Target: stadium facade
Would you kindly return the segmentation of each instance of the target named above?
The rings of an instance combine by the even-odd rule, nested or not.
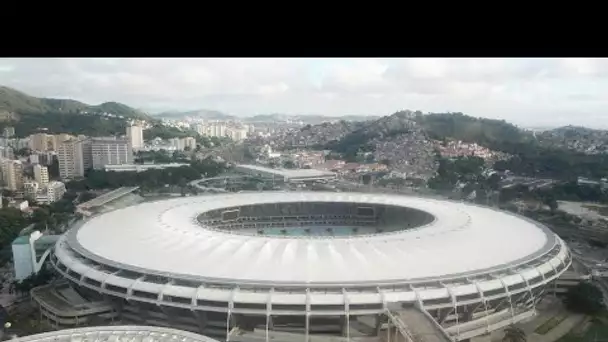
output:
[[[379,337],[397,330],[404,336],[435,333],[443,340],[459,341],[486,334],[534,315],[536,306],[546,291],[571,264],[571,256],[564,242],[546,227],[522,217],[476,205],[414,197],[377,194],[303,192],[289,193],[273,192],[193,197],[145,203],[96,216],[78,225],[60,238],[51,257],[52,266],[86,299],[110,304],[118,319],[139,324],[164,325],[230,340],[290,340],[299,335],[307,341],[322,335],[341,336],[345,339]]]

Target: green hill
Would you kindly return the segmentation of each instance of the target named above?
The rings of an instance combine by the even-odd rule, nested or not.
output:
[[[65,99],[39,98],[28,95],[22,92],[8,87],[0,86],[0,112],[6,112],[13,113],[15,118],[18,120],[25,115],[45,113],[56,113],[77,114],[85,112],[89,114],[95,114],[108,113],[126,118],[139,119],[149,119],[148,115],[140,111],[123,104],[114,102],[108,102],[97,105],[90,105],[75,100]]]

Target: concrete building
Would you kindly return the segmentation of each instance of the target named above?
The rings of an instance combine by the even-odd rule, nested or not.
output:
[[[2,174],[5,187],[9,190],[14,191],[23,190],[23,166],[21,161],[4,159],[2,162]]]
[[[38,183],[34,181],[24,182],[24,197],[30,200],[36,200],[36,197],[40,189],[40,187]]]
[[[266,178],[270,178],[287,183],[298,183],[320,181],[328,181],[336,178],[336,173],[332,172],[312,169],[276,169],[255,165],[240,164],[235,166],[235,171],[257,177]]]
[[[58,201],[62,198],[66,191],[65,183],[58,181],[51,181],[43,188],[39,191],[36,197],[36,201],[39,203],[48,204]]]
[[[4,137],[7,138],[13,137],[15,134],[15,128],[10,126],[4,128]]]
[[[15,274],[15,280],[22,280],[31,275],[39,272],[59,237],[54,235],[44,235],[39,231],[35,231],[28,235],[20,236],[15,239],[12,244],[12,249]]]
[[[38,164],[33,167],[35,181],[42,186],[46,186],[47,185],[49,181],[48,168],[44,166]]]
[[[75,138],[71,135],[63,133],[55,135],[43,133],[37,133],[29,136],[29,148],[35,151],[40,151],[42,152],[52,150],[57,151],[62,143],[67,140]]]
[[[158,169],[174,168],[178,167],[189,166],[189,164],[185,163],[169,163],[167,164],[132,164],[112,165],[108,165],[104,166],[104,171],[123,172],[141,172],[149,170]]]
[[[84,177],[84,174],[90,164],[90,142],[86,139],[71,139],[63,142],[59,147],[57,155],[59,166],[59,174],[62,179],[71,179],[80,177]]]
[[[186,137],[184,138],[173,138],[169,139],[169,142],[176,150],[181,151],[185,150],[188,146],[188,149],[193,150],[196,148],[196,139],[192,137]]]
[[[37,133],[29,136],[29,147],[31,150],[38,151],[47,151],[49,148],[48,139],[49,141],[49,135],[45,133]]]
[[[226,131],[226,135],[235,141],[241,141],[247,138],[248,132],[248,128],[246,127],[229,127]]]
[[[97,170],[102,169],[107,165],[112,165],[133,164],[133,153],[131,145],[128,139],[110,137],[108,138],[91,138],[92,167]]]
[[[127,138],[130,143],[132,148],[135,149],[139,149],[144,147],[143,129],[141,126],[137,125],[132,125],[127,127],[126,132]]]
[[[361,341],[363,336],[377,341],[404,341],[392,335],[423,336],[426,341],[465,341],[529,319],[537,313],[536,307],[548,288],[570,267],[572,258],[567,246],[554,232],[538,223],[503,211],[457,202],[373,193],[295,192],[268,192],[194,197],[149,202],[100,214],[78,224],[60,238],[49,260],[55,270],[90,301],[111,303],[123,322],[168,325],[220,338],[225,341],[315,341],[315,336],[326,335],[327,341]]]

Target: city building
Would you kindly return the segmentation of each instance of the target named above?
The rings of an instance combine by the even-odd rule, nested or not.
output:
[[[34,181],[29,181],[24,183],[24,188],[23,186],[24,193],[24,197],[28,199],[29,200],[36,200],[36,198],[40,189],[40,187],[38,183]]]
[[[15,275],[16,280],[20,281],[31,275],[39,272],[59,237],[56,235],[44,235],[39,231],[35,231],[30,234],[17,237],[12,243],[12,250]]]
[[[328,181],[336,178],[336,173],[329,171],[311,169],[276,169],[255,165],[240,164],[235,166],[235,170],[239,172],[258,177],[275,179],[287,183],[297,183],[319,181]]]
[[[126,132],[127,138],[130,143],[132,148],[136,150],[144,147],[143,128],[136,124],[134,125],[127,126]]]
[[[29,148],[34,151],[40,151],[42,152],[52,150],[57,151],[62,142],[75,138],[71,135],[63,133],[55,135],[43,133],[37,133],[29,136]]]
[[[196,139],[192,137],[186,137],[184,138],[173,138],[169,139],[169,141],[170,145],[176,150],[181,151],[188,149],[193,151],[196,147]]]
[[[37,133],[29,136],[29,148],[34,151],[47,151],[49,147],[48,141],[49,139],[49,135],[44,133]]]
[[[49,180],[48,167],[44,166],[37,164],[38,165],[34,165],[33,169],[34,173],[34,178],[38,184],[42,186],[46,186],[48,184]]]
[[[34,164],[40,164],[40,155],[36,153],[28,155],[28,159],[29,163]]]
[[[45,188],[45,192],[42,193],[37,196],[37,202],[47,204],[55,202],[61,200],[66,191],[65,183],[58,181],[52,181],[47,184]]]
[[[107,165],[116,165],[129,164],[133,163],[133,152],[129,140],[127,139],[111,137],[106,137],[102,138],[90,138],[91,142],[92,168],[98,170],[102,169]]]
[[[6,139],[10,138],[14,136],[15,136],[15,128],[10,126],[8,126],[4,128],[3,135]]]
[[[226,341],[306,341],[319,334],[345,342],[352,337],[416,336],[429,334],[436,341],[464,341],[526,320],[536,315],[536,305],[572,263],[571,253],[564,241],[542,224],[503,211],[459,202],[372,193],[297,192],[270,192],[181,198],[144,203],[94,216],[82,222],[60,237],[50,257],[51,266],[89,302],[110,304],[123,322],[166,325],[218,337]],[[77,318],[73,306],[50,304],[64,318]]]
[[[71,139],[61,143],[58,149],[57,154],[59,169],[59,174],[62,179],[72,179],[82,177],[84,177],[85,172],[90,164],[90,141],[87,139]]]
[[[20,161],[16,160],[2,159],[2,171],[3,181],[6,189],[13,191],[18,191],[23,189],[23,165]]]
[[[232,140],[237,141],[241,141],[247,138],[248,134],[248,128],[246,127],[232,127],[232,126],[227,128],[226,132],[226,136],[230,137]]]
[[[14,159],[14,150],[12,147],[8,146],[0,146],[0,157],[3,158],[10,159]]]

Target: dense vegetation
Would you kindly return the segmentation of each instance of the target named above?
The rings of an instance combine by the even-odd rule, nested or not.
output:
[[[599,312],[604,308],[603,299],[603,295],[600,289],[592,283],[587,282],[583,282],[568,290],[566,295],[565,302],[568,309],[572,311],[587,314],[595,314]]]
[[[11,244],[13,240],[17,237],[19,233],[28,223],[27,219],[25,218],[20,210],[13,208],[2,208],[0,211],[0,247],[5,248]]]
[[[158,189],[166,185],[176,185],[185,186],[187,182],[205,177],[213,177],[223,172],[226,168],[225,164],[216,162],[210,158],[205,160],[193,162],[188,166],[158,170],[149,170],[141,172],[119,172],[99,170],[90,170],[85,179],[71,181],[66,184],[66,187],[71,190],[78,191],[97,189],[112,189],[124,186],[139,186],[144,190]]]
[[[481,145],[489,147],[498,147],[501,145],[507,145],[533,141],[532,135],[503,120],[497,120],[471,117],[460,113],[432,113],[425,115],[417,115],[415,120],[427,133],[430,139],[443,140],[447,138],[469,142],[475,142]]]
[[[0,130],[9,125],[15,127],[15,132],[18,137],[24,137],[37,132],[44,132],[52,134],[65,133],[77,135],[82,134],[90,136],[108,136],[125,134],[126,130],[126,124],[125,120],[117,118],[111,118],[95,115],[89,115],[58,112],[51,111],[42,113],[34,112],[24,112],[20,117],[19,121],[9,121],[0,123]]]
[[[535,149],[526,148],[519,149],[522,151],[507,160],[495,162],[494,168],[498,170],[509,170],[517,174],[535,177],[548,177],[565,180],[573,180],[580,176],[597,179],[608,176],[608,155],[587,155],[567,150],[554,150],[536,146]]]
[[[77,114],[82,112],[93,113],[101,113],[105,112],[129,118],[149,119],[147,115],[126,105],[114,102],[108,102],[97,105],[89,105],[78,101],[61,99],[39,98],[31,96],[11,88],[0,86],[0,111],[6,111],[15,113],[22,119],[32,113],[52,113],[56,112]]]

